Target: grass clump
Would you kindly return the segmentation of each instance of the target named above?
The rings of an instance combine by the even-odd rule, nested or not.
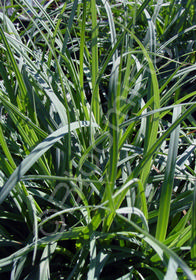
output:
[[[110,1],[51,1],[44,3],[34,0],[33,5],[26,0],[1,5],[0,22],[0,104],[1,108],[0,141],[1,182],[0,197],[0,243],[0,269],[1,279],[171,279],[195,279],[196,267],[195,161],[195,92],[195,37],[196,21],[193,1],[144,1],[140,2]]]

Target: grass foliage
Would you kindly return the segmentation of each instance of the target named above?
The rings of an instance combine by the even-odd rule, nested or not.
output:
[[[196,271],[196,169],[195,146],[196,116],[195,111],[196,75],[196,15],[194,0],[182,1],[125,1],[89,0],[55,1],[51,0],[44,3],[37,1],[19,0],[7,2],[1,0],[0,25],[0,197],[0,278],[13,280],[26,279],[52,280],[59,279],[195,279]]]

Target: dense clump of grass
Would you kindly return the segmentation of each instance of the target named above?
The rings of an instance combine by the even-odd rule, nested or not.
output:
[[[1,188],[0,193],[0,243],[0,279],[195,279],[196,269],[196,245],[195,134],[196,125],[195,114],[195,73],[196,69],[195,42],[196,19],[194,1],[143,1],[139,2],[113,1],[51,1],[41,4],[36,0],[32,6],[27,0],[11,2],[10,6],[2,5],[0,16],[0,104],[1,108],[0,139]],[[12,8],[8,18],[8,8]]]

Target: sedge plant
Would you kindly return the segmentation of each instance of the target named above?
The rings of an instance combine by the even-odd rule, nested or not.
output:
[[[0,166],[0,243],[0,279],[172,279],[196,279],[196,240],[195,131],[196,127],[195,112],[195,73],[196,69],[195,42],[196,21],[193,1],[132,1],[56,1],[32,1],[22,0],[1,4],[0,21]],[[8,16],[10,5],[12,13]]]

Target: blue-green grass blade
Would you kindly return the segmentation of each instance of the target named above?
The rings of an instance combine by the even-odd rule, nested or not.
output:
[[[36,0],[33,0],[34,3],[36,7],[37,8],[39,9],[39,14],[38,14],[36,9],[32,6],[31,1],[25,0],[21,0],[28,9],[28,11],[27,12],[25,8],[24,10],[30,18],[31,19],[32,17],[29,12],[31,12],[35,17],[39,18],[39,22],[43,22],[45,25],[45,26],[49,24],[49,28],[53,30],[55,29],[54,21],[52,19],[49,14],[50,13],[47,13],[45,6],[40,4],[40,2]],[[45,23],[44,22],[44,21],[48,23],[47,24]]]
[[[152,18],[148,12],[147,9],[144,9],[144,13],[146,17],[148,24],[148,29],[146,33],[146,35],[144,39],[143,44],[146,47],[144,48],[149,48],[150,52],[155,52],[156,48],[156,35],[155,24],[152,19]],[[154,64],[156,60],[156,56],[154,57],[155,59]]]
[[[123,122],[123,123],[119,125],[121,129],[124,128],[126,128],[131,124],[144,118],[151,116],[156,113],[159,112],[159,113],[163,112],[167,112],[163,114],[168,114],[168,113],[170,110],[180,106],[185,106],[185,108],[190,105],[193,111],[195,107],[195,102],[190,102],[178,104],[178,102],[176,102],[176,104],[169,106],[164,107],[159,109],[150,111],[144,114],[140,114],[144,111],[143,110],[147,108],[146,106],[150,106],[148,105],[151,104],[152,100],[149,101],[151,102],[146,103],[146,105],[138,112],[137,116],[132,118],[128,120]],[[182,100],[186,100],[186,96],[185,98],[181,99]],[[125,143],[122,143],[122,147],[123,145]],[[192,96],[192,93],[189,95]]]
[[[22,76],[17,65],[16,61],[14,57],[11,49],[6,37],[2,28],[0,24],[0,33],[6,50],[10,60],[11,65],[13,68],[14,73],[15,71],[16,79],[17,80],[20,90],[21,97],[24,101],[26,97],[26,91],[27,93],[26,87],[23,80]]]
[[[144,229],[147,231],[149,231],[149,229],[147,221],[142,211],[139,209],[135,207],[123,207],[118,209],[115,211],[119,214],[124,214],[124,215],[126,214],[137,215],[141,220],[144,226]]]
[[[59,63],[57,57],[55,57],[58,74],[59,79],[61,84],[61,89],[63,94],[65,107],[66,111],[68,128],[68,132],[65,138],[65,139],[64,149],[67,149],[67,153],[65,153],[65,157],[63,159],[59,158],[59,161],[63,161],[63,165],[61,162],[61,169],[63,173],[65,169],[71,176],[72,163],[71,162],[71,136],[70,127],[71,119],[70,115],[69,108],[66,95],[65,87],[63,81],[63,77],[62,79],[63,72]]]
[[[37,243],[38,247],[39,248],[43,248],[43,245],[52,243],[60,240],[61,239],[67,239],[68,237],[69,241],[71,238],[75,239],[79,238],[81,231],[82,229],[83,231],[83,227],[79,227],[75,229],[72,229],[69,231],[62,232],[56,233],[52,235],[46,236],[43,238],[39,239]],[[12,254],[8,257],[4,258],[0,260],[0,266],[3,267],[7,266],[13,263],[13,261],[19,260],[22,256],[23,257],[33,250],[35,245],[33,241],[32,243],[31,243],[27,245],[23,248]]]
[[[130,180],[134,179],[132,178],[137,178],[143,168],[143,167],[151,156],[154,155],[154,154],[161,145],[164,140],[169,136],[172,131],[176,129],[176,127],[184,121],[192,112],[196,110],[196,104],[192,104],[188,109],[186,109],[184,113],[180,115],[176,121],[170,126],[162,136],[158,138],[156,142],[151,148],[148,152],[140,162],[139,164],[134,170],[131,175],[127,178],[127,182]]]
[[[33,230],[33,239],[35,243],[35,246],[33,251],[32,264],[36,263],[35,262],[36,257],[37,253],[37,249],[38,233],[38,219],[37,214],[40,214],[37,211],[34,199],[31,195],[27,195],[26,198],[27,207],[29,216],[30,217]]]
[[[126,27],[125,29],[123,25],[122,28],[122,30],[124,30],[117,40],[117,41],[111,51],[110,51],[102,65],[102,66],[98,74],[96,82],[96,86],[97,88],[104,73],[106,69],[116,50],[123,39],[128,29],[129,30],[133,24],[133,20],[132,18]],[[140,7],[137,12],[136,17],[139,17],[143,11],[147,6],[149,4],[150,0],[145,0]],[[119,24],[119,23],[114,20],[114,23]]]
[[[48,39],[48,35],[50,38],[54,38],[53,35],[53,31],[55,28],[54,22],[53,21],[50,17],[48,13],[46,12],[45,7],[44,7],[36,0],[36,5],[42,12],[43,13],[42,16],[37,11],[30,2],[31,1],[26,0],[22,0],[22,1],[24,4],[23,6],[21,2],[16,1],[22,9],[24,13],[26,13],[28,18],[32,21],[37,30],[39,30],[40,34],[44,40],[46,44],[49,48],[52,53],[53,51],[52,47],[50,44],[49,40]],[[59,40],[57,40],[58,36],[55,39],[57,44],[61,47],[62,47],[62,43],[61,39]],[[44,34],[41,29],[47,30],[47,35]],[[46,20],[47,17],[47,22]],[[56,34],[59,35],[58,33]],[[31,16],[30,14],[31,12]],[[43,15],[44,13],[44,17]]]
[[[189,94],[187,94],[181,98],[179,98],[174,104],[174,108],[177,104],[181,104],[183,107],[184,105],[183,101],[184,102],[190,99],[190,98],[195,96],[196,95],[196,91],[193,92]],[[165,111],[160,114],[160,119],[161,119],[166,115],[170,112],[169,111]]]
[[[5,13],[0,13],[0,19],[2,20],[3,24],[4,27],[7,32],[13,36],[20,42],[22,41],[18,32],[15,25],[14,24],[10,19]]]
[[[84,119],[84,115],[83,117],[84,114],[87,121],[89,118],[87,108],[85,103],[83,102],[82,104],[85,106],[81,106],[82,99],[83,100],[84,100],[84,96],[81,94],[82,90],[80,83],[80,78],[78,75],[74,62],[71,57],[71,56],[68,51],[65,51],[65,55],[63,55],[59,52],[60,55],[62,59],[66,65],[71,78],[74,85],[74,90],[79,94],[72,94],[72,100],[74,100],[76,108],[76,111],[79,111],[79,119]],[[65,98],[63,99],[66,99],[66,95]]]
[[[47,244],[43,251],[40,261],[39,266],[39,276],[38,280],[49,280],[51,279],[50,270],[50,260],[52,257],[55,251],[57,244],[56,242],[55,242],[51,244]]]
[[[66,31],[64,37],[61,53],[63,56],[65,52],[67,47],[68,40],[70,33],[73,23],[75,14],[78,6],[78,0],[74,0],[70,16],[68,22],[66,29]],[[60,56],[60,62],[62,61],[61,58],[62,59]]]
[[[96,276],[95,278],[96,267],[97,265],[96,260],[97,262],[96,257],[97,253],[96,246],[96,237],[92,238],[92,240],[90,242],[90,247],[89,251],[90,255],[90,265],[87,277],[87,280],[96,279],[98,278]]]
[[[182,31],[178,33],[165,42],[161,45],[158,51],[160,51],[166,48],[170,44],[178,38],[187,33],[190,31],[192,31],[196,29],[196,25],[194,25],[190,27],[185,29]]]
[[[144,230],[134,223],[135,222],[130,221],[121,215],[117,214],[120,218],[120,219],[124,220],[131,225],[139,232],[142,234],[142,239],[152,247],[163,261],[163,253],[172,258],[177,266],[181,268],[188,279],[193,280],[195,280],[195,277],[193,273],[184,261],[173,251],[166,246],[161,242],[159,241],[150,234]]]
[[[114,22],[111,9],[109,4],[107,0],[102,0],[102,2],[104,6],[107,13],[108,21],[110,30],[111,42],[112,48],[114,48],[115,44],[117,41],[116,31]],[[118,54],[117,49],[114,53],[113,58],[113,63],[117,60]]]
[[[148,215],[147,203],[145,195],[145,193],[141,180],[137,179],[133,179],[128,181],[121,187],[121,189],[115,193],[112,197],[112,198],[114,201],[115,209],[119,209],[119,208],[123,201],[129,189],[130,189],[136,185],[138,188],[138,196],[140,200],[141,204],[141,209],[143,213],[145,218],[147,219]]]
[[[193,261],[196,261],[196,185],[195,183],[193,194],[193,201],[192,218],[192,228],[191,245],[191,257]]]
[[[178,264],[174,261],[172,257],[170,257],[168,265],[166,274],[165,275],[164,280],[170,280],[177,279],[177,275],[176,273],[178,266]]]
[[[7,93],[10,98],[11,102],[14,104],[16,104],[16,97],[14,95],[14,89],[12,88],[10,79],[8,78],[9,76],[8,71],[7,73],[5,66],[4,68],[3,62],[0,61],[0,71],[2,78],[3,79],[5,88]]]
[[[19,260],[15,261],[13,265],[10,277],[10,280],[19,280],[23,270],[23,268],[25,264],[27,257],[28,256],[22,256]]]
[[[51,49],[54,49],[55,41],[55,39],[56,37],[58,33],[60,38],[62,34],[58,31],[60,31],[60,25],[62,21],[62,16],[65,11],[67,4],[68,3],[64,3],[63,7],[62,7],[60,12],[59,14],[59,18],[55,26],[55,29],[53,33],[53,37],[51,43]],[[49,68],[50,67],[52,59],[52,52],[50,51],[48,55],[48,60],[47,64]],[[63,37],[62,40],[63,42]]]

